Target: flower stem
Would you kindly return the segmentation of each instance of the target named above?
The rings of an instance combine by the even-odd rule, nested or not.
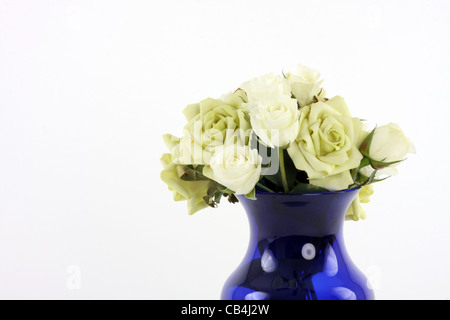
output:
[[[275,191],[273,191],[269,188],[265,186],[261,183],[258,182],[256,185],[260,188],[266,191],[274,193],[273,192]]]
[[[284,156],[283,149],[281,148],[279,148],[279,158],[280,170],[283,186],[284,192],[287,193],[289,192],[285,169]]]

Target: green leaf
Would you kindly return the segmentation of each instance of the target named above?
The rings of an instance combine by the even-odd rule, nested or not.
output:
[[[371,173],[370,177],[364,176],[366,175],[359,174],[357,179],[354,184],[349,187],[349,188],[358,187],[362,187],[368,184],[384,180],[385,179],[376,179],[374,178],[377,172],[377,169],[376,169]]]
[[[364,156],[360,163],[359,167],[352,170],[351,169],[352,179],[355,182],[358,176],[360,169],[369,165],[370,165],[370,160],[369,158]]]
[[[361,145],[359,149],[362,154],[367,157],[369,156],[370,147],[376,128],[374,128],[364,140]]]
[[[371,178],[364,175],[360,173],[359,172],[358,179],[356,180],[358,183],[362,183],[366,184],[378,182],[385,180],[391,176],[384,177],[386,178],[379,179]],[[371,175],[371,176],[373,175],[375,176],[373,172]],[[365,183],[366,181],[371,181],[369,182]]]
[[[213,208],[217,208],[218,206],[216,202],[210,197],[208,196],[204,196],[206,197],[203,197],[204,202],[208,205]]]
[[[177,169],[181,180],[189,181],[210,180],[209,178],[205,177],[202,173],[203,167],[205,166],[200,166],[200,165],[195,167],[191,165],[186,165],[188,166],[178,166]]]
[[[372,181],[373,181],[377,171],[376,168],[371,174],[369,178],[364,182],[363,183],[361,186],[362,186],[372,183]]]
[[[255,188],[253,188],[252,191],[245,195],[245,197],[252,200],[256,200],[255,193]]]
[[[214,181],[211,180],[211,182],[207,191],[207,194],[203,199],[207,205],[212,206],[210,207],[216,208],[218,205],[223,194],[224,187],[218,183]]]
[[[267,175],[263,177],[277,186],[282,186],[282,180],[281,175],[279,169],[278,172],[274,175]]]
[[[235,203],[239,203],[239,201],[237,197],[233,194],[224,193],[223,196],[227,197],[229,202],[234,204]]]
[[[370,159],[367,157],[363,157],[363,158],[360,163],[359,168],[362,168],[369,165],[370,163]]]
[[[221,198],[223,194],[222,192],[216,192],[214,198],[214,203],[215,201],[218,205],[220,202]]]
[[[320,187],[309,184],[303,183],[299,183],[289,192],[292,193],[312,193],[327,192],[330,190]]]
[[[375,169],[381,169],[400,162],[404,161],[405,160],[401,160],[389,162],[379,161],[371,159],[370,160],[370,165]]]

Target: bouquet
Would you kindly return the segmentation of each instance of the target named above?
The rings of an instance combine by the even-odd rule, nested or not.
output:
[[[173,193],[174,201],[187,201],[188,213],[192,214],[204,208],[217,206],[224,196],[231,203],[239,202],[235,195],[242,195],[255,200],[258,192],[295,193],[315,193],[360,188],[360,192],[348,210],[346,219],[358,220],[366,216],[360,204],[368,202],[373,192],[373,184],[396,174],[398,164],[403,161],[408,153],[415,152],[413,145],[396,124],[391,123],[370,129],[362,119],[352,116],[344,99],[340,96],[328,98],[318,71],[299,64],[296,73],[266,74],[243,83],[231,92],[218,99],[208,98],[185,108],[184,115],[187,121],[180,138],[166,133],[163,138],[170,152],[163,155],[161,159],[163,167],[161,178]]]

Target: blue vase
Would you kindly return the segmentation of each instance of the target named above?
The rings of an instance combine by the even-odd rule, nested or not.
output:
[[[250,200],[242,196],[237,196],[247,212],[250,226],[250,240],[247,252],[241,264],[228,279],[222,290],[221,299],[226,300],[363,300],[374,299],[374,294],[368,283],[367,279],[352,262],[345,248],[343,236],[343,227],[346,211],[358,193],[359,189],[341,191],[305,194],[287,194],[260,192],[255,193],[257,200]]]

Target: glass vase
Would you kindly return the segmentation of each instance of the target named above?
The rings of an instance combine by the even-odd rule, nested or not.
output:
[[[286,194],[262,192],[256,192],[256,200],[251,200],[242,196],[238,196],[248,216],[250,229],[250,239],[247,252],[242,262],[226,281],[221,294],[222,300],[365,300],[374,299],[374,293],[363,273],[352,262],[345,247],[343,236],[343,227],[346,211],[360,190],[352,189],[343,191],[305,194]]]

